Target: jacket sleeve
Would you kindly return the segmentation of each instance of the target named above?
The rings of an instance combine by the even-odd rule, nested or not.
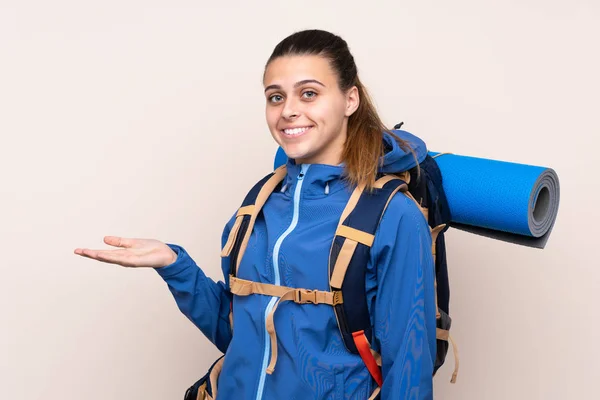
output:
[[[180,246],[173,244],[167,244],[177,255],[177,260],[172,264],[156,269],[157,273],[165,280],[179,308],[184,315],[201,330],[204,334],[221,352],[225,353],[232,336],[229,315],[232,296],[228,289],[229,257],[222,258],[222,266],[225,282],[216,282],[206,276],[186,251]],[[227,240],[232,224],[231,220],[226,226],[223,232],[222,241],[222,247]]]
[[[433,399],[432,381],[433,367],[436,354],[436,321],[434,275],[434,264],[431,249],[431,233],[427,222],[415,203],[405,195],[397,194],[392,200],[381,221],[374,244],[370,264],[376,275],[369,301],[374,329],[374,348],[379,349],[382,359],[383,385],[381,391],[381,400],[400,399]]]

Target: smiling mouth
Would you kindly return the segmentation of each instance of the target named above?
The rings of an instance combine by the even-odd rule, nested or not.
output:
[[[311,126],[307,126],[305,127],[289,129],[284,129],[280,131],[287,137],[295,137],[303,135],[305,133],[313,127]]]

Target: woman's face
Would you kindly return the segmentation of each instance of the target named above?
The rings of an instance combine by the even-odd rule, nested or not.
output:
[[[344,144],[346,139],[348,118],[357,108],[359,103],[358,90],[354,87],[344,94],[338,86],[337,77],[328,60],[320,56],[308,55],[310,56],[285,56],[274,59],[267,67],[264,77],[266,104],[266,120],[273,138],[282,147],[289,158],[295,159],[296,163],[323,164],[336,165],[340,163]]]

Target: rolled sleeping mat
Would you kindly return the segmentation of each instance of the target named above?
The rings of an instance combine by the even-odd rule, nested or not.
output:
[[[453,154],[428,152],[434,158],[442,173],[443,185],[452,217],[450,226],[468,232],[503,241],[535,248],[544,248],[554,225],[558,212],[560,193],[559,180],[555,171],[550,168]],[[275,168],[287,162],[287,158],[281,146],[277,152],[274,164]]]
[[[464,231],[508,242],[536,248],[544,248],[554,225],[558,213],[560,194],[559,180],[555,171],[547,167],[530,165],[445,153],[428,152],[436,162],[442,174],[443,185],[451,213],[451,226]]]

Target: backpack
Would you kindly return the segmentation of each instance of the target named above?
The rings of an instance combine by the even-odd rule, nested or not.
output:
[[[329,260],[330,292],[286,287],[243,280],[237,277],[237,271],[248,242],[255,221],[270,194],[279,188],[286,174],[286,167],[282,165],[258,182],[246,196],[237,213],[235,222],[221,255],[230,257],[230,290],[235,295],[243,296],[260,293],[280,298],[267,319],[267,331],[270,335],[272,352],[271,361],[267,369],[268,375],[273,372],[277,357],[277,343],[273,321],[273,315],[280,301],[293,301],[299,304],[330,304],[334,309],[339,329],[347,351],[360,355],[374,380],[379,384],[370,399],[378,399],[382,383],[381,358],[370,346],[369,338],[373,337],[365,290],[366,271],[370,249],[380,220],[392,197],[399,192],[409,197],[415,202],[429,224],[432,238],[432,252],[435,265],[436,328],[437,349],[433,376],[444,363],[450,344],[453,344],[455,367],[451,380],[455,384],[458,371],[458,359],[456,346],[449,333],[451,322],[449,314],[449,285],[444,236],[451,220],[450,211],[442,184],[442,175],[433,157],[428,155],[419,165],[408,171],[399,171],[395,174],[381,174],[377,176],[375,188],[371,193],[356,187],[342,214],[332,243]],[[216,398],[216,379],[223,361],[223,356],[209,369],[207,374],[187,390],[185,400],[212,399]],[[401,123],[393,128],[398,129]]]

